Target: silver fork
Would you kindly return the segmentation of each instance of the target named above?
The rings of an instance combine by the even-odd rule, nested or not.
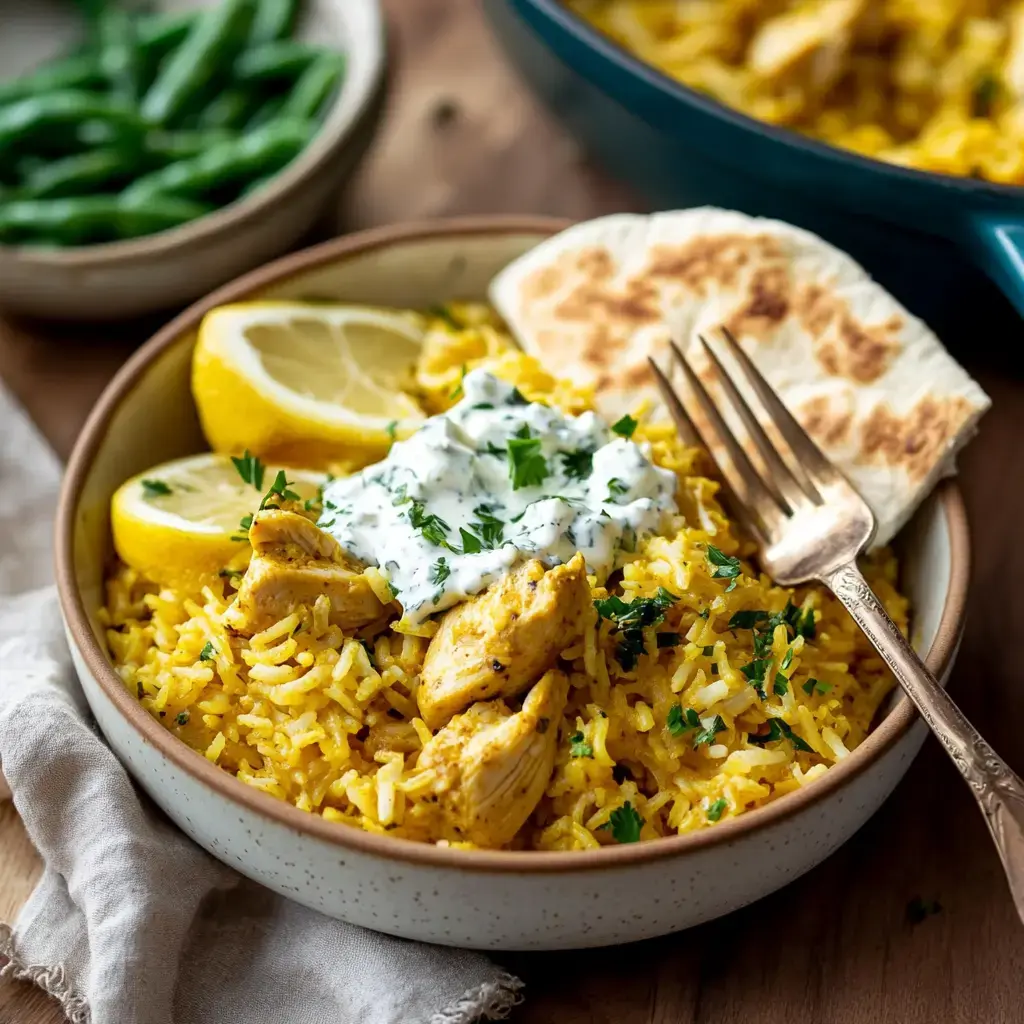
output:
[[[1024,784],[975,729],[935,679],[885,611],[856,566],[856,559],[875,533],[875,519],[870,507],[820,450],[783,404],[732,335],[723,327],[722,333],[729,352],[796,461],[788,463],[766,433],[731,377],[705,339],[699,338],[711,371],[756,448],[763,466],[756,468],[677,344],[670,346],[702,417],[691,417],[663,370],[650,359],[657,384],[682,438],[713,451],[717,443],[728,455],[728,463],[718,462],[732,509],[759,545],[761,566],[777,583],[786,586],[818,580],[840,600],[881,655],[969,785],[984,816],[1000,856],[1018,913],[1024,921]]]

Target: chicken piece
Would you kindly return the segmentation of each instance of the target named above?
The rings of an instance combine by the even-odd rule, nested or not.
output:
[[[343,629],[358,628],[382,616],[385,610],[362,573],[363,567],[347,555],[336,540],[302,515],[290,511],[268,510],[256,514],[249,531],[252,556],[234,603],[225,615],[225,621],[232,628],[251,634],[267,628],[302,605],[312,605],[320,595],[326,594],[331,602],[330,621]]]
[[[569,646],[579,634],[591,599],[584,559],[578,552],[569,562],[546,571],[540,561],[532,559],[490,587],[487,591],[447,611],[426,652],[417,697],[421,717],[434,730],[475,701],[521,693],[551,665],[560,651]]]
[[[809,4],[768,19],[759,28],[750,43],[747,56],[747,64],[754,74],[766,81],[775,81],[799,67],[808,69],[808,85],[816,89],[825,89],[834,83],[844,64],[846,53],[853,39],[853,30],[867,8],[866,0],[826,0]]]
[[[424,746],[417,763],[418,769],[436,772],[433,794],[437,799],[436,812],[444,818],[441,827],[455,838],[486,847],[500,847],[511,841],[538,804],[553,771],[560,721],[568,696],[568,678],[558,670],[550,670],[532,687],[519,712],[513,713],[502,700],[475,703],[464,713],[456,716]]]

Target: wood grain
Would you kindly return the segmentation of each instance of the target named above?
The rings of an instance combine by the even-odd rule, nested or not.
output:
[[[675,937],[607,950],[501,957],[527,981],[527,1002],[512,1015],[519,1024],[1006,1024],[1023,1020],[1024,947],[994,852],[971,798],[936,744],[930,741],[892,798],[850,842],[816,870],[752,907]],[[634,199],[592,170],[505,69],[472,0],[389,0],[396,73],[384,127],[363,171],[338,206],[333,227],[348,229],[415,217],[492,211],[545,213],[582,217],[638,207]],[[963,477],[975,536],[972,613],[951,688],[967,713],[1018,771],[1024,771],[1024,750],[1019,740],[1024,704],[1015,639],[1024,619],[1024,545],[1019,544],[1019,501],[1024,495],[1024,382],[1004,379],[980,362],[985,350],[973,345],[965,360],[997,402],[964,462]],[[152,323],[80,331],[0,322],[0,371],[60,453],[66,455],[95,396],[128,352],[149,333]],[[39,864],[9,803],[0,807],[0,918],[9,919],[30,891]],[[60,1018],[52,1003],[22,986],[0,987],[0,1024],[50,1024]],[[915,897],[939,900],[942,911],[915,925],[907,919],[906,905]]]

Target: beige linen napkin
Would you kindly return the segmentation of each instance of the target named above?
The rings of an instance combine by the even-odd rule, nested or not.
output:
[[[73,1024],[457,1024],[504,1017],[516,1000],[521,983],[478,954],[400,940],[337,922],[278,897],[215,862],[160,816],[137,790],[95,730],[69,659],[51,576],[50,528],[60,467],[52,453],[0,385],[0,764],[29,835],[46,864],[42,879],[12,928],[0,922],[0,977],[26,978],[57,997]]]

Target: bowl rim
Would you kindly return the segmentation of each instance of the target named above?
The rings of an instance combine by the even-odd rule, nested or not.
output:
[[[346,57],[345,76],[324,120],[299,155],[254,193],[178,226],[137,238],[61,249],[0,244],[0,260],[13,260],[42,267],[105,267],[157,256],[224,235],[261,212],[288,200],[311,177],[323,172],[348,145],[381,88],[387,66],[388,39],[380,0],[348,0],[337,7],[346,33],[352,33],[344,50],[340,43],[329,46]],[[365,29],[357,37],[352,30],[365,19]],[[352,60],[352,53],[358,53],[358,64]],[[359,74],[351,74],[354,63]]]
[[[406,223],[368,230],[337,238],[273,261],[234,280],[187,308],[146,342],[124,364],[101,394],[77,439],[62,482],[55,525],[56,578],[58,594],[69,637],[98,686],[145,745],[153,747],[179,769],[226,800],[289,829],[346,850],[402,863],[477,873],[550,873],[603,870],[657,862],[716,846],[725,846],[755,831],[788,818],[832,796],[868,769],[906,735],[918,717],[905,694],[865,741],[815,783],[705,830],[645,842],[586,851],[523,851],[457,850],[369,832],[327,821],[245,785],[184,744],[149,715],[127,691],[91,628],[82,594],[76,584],[74,565],[75,525],[79,499],[115,410],[156,358],[195,328],[208,310],[220,304],[247,299],[249,294],[314,268],[387,247],[434,238],[491,235],[552,235],[572,222],[556,218],[492,215]],[[970,543],[965,505],[958,484],[948,479],[937,487],[950,544],[950,580],[935,638],[924,659],[930,670],[941,679],[951,664],[962,631],[970,571]]]
[[[890,163],[843,148],[783,126],[761,121],[683,83],[645,61],[557,0],[502,0],[514,7],[516,2],[529,5],[593,50],[656,90],[718,119],[763,136],[787,148],[811,153],[835,162],[851,164],[863,170],[896,180],[927,182],[931,185],[957,191],[973,197],[998,197],[1020,201],[1023,185],[1011,185],[937,171],[931,171]]]

